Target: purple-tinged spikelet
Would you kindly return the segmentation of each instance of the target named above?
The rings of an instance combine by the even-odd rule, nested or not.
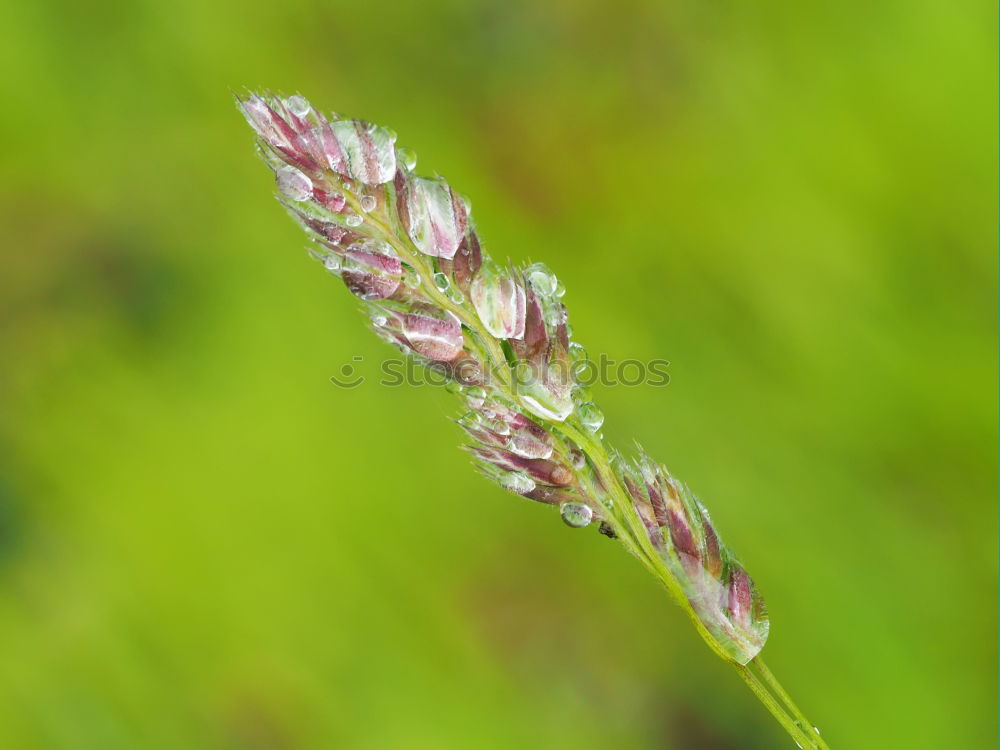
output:
[[[599,430],[604,419],[576,375],[562,285],[544,264],[515,268],[494,263],[483,250],[466,202],[443,180],[413,175],[414,156],[396,146],[395,133],[365,121],[322,116],[302,96],[251,95],[238,98],[239,107],[258,136],[260,153],[275,175],[280,200],[316,243],[312,254],[362,302],[376,334],[416,359],[447,374],[468,408],[458,421],[471,441],[468,449],[481,472],[512,492],[559,508],[564,521],[575,528],[595,524],[605,535],[616,538],[658,575],[664,576],[713,649],[739,664],[747,664],[764,645],[768,630],[766,610],[753,582],[720,539],[703,507],[689,490],[644,455],[627,462],[605,446]]]

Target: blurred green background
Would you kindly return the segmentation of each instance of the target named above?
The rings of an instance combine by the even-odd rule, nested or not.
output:
[[[440,172],[471,197],[480,231],[493,254],[546,261],[564,280],[575,333],[592,354],[671,360],[669,387],[595,388],[607,416],[606,436],[625,448],[636,438],[698,491],[764,591],[773,618],[767,661],[836,748],[993,748],[996,728],[996,7],[988,2],[546,2],[425,3],[215,2],[51,3],[16,0],[0,8],[3,262],[0,286],[0,748],[575,748],[741,750],[789,747],[786,736],[646,574],[615,543],[562,526],[552,511],[509,496],[476,476],[459,450],[452,398],[440,388],[334,388],[327,379],[357,355],[370,378],[390,350],[365,331],[353,298],[304,254],[305,239],[272,198],[273,184],[230,97],[243,85],[302,92],[318,106],[389,124],[419,155],[418,171]]]

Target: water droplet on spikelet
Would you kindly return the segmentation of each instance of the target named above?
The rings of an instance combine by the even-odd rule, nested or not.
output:
[[[546,323],[551,327],[556,327],[567,322],[567,317],[566,309],[560,303],[546,308],[543,315]]]
[[[543,419],[553,420],[559,422],[565,421],[573,411],[573,404],[571,398],[562,398],[560,394],[552,394],[547,392],[542,388],[536,388],[531,392],[520,394],[520,400],[531,413]]]
[[[347,226],[352,227],[356,227],[360,226],[364,222],[361,216],[357,214],[350,214],[345,217],[344,221]]]
[[[526,475],[521,473],[508,473],[501,477],[499,482],[502,487],[510,491],[520,494],[524,494],[530,492],[535,489],[536,485],[532,479]]]
[[[295,95],[285,99],[285,104],[289,111],[297,117],[302,118],[308,115],[312,108],[309,102],[303,97],[299,95]]]
[[[568,501],[561,504],[559,509],[562,520],[569,526],[573,528],[583,528],[589,525],[593,519],[593,511],[587,504],[573,501]]]
[[[543,264],[538,263],[533,265],[526,269],[525,275],[535,292],[544,297],[555,295],[558,285],[558,281],[552,272]]]
[[[397,148],[396,151],[397,159],[399,163],[405,171],[409,172],[416,168],[417,160],[417,156],[415,152],[407,148]]]
[[[450,285],[450,281],[444,273],[438,272],[433,274],[432,278],[435,286],[439,291],[446,292]]]
[[[542,437],[526,429],[520,429],[513,433],[507,447],[513,453],[521,457],[531,459],[548,459],[553,453],[553,446]]]
[[[586,429],[593,433],[600,429],[604,422],[604,416],[600,409],[592,402],[586,402],[581,404],[577,408],[577,412],[581,422]]]
[[[289,165],[278,170],[276,174],[276,180],[278,188],[284,195],[295,201],[305,201],[311,197],[313,186],[309,177],[299,170]]]
[[[510,427],[507,422],[501,419],[483,419],[483,424],[494,433],[501,436],[509,435],[511,431]]]
[[[367,213],[375,209],[378,200],[373,196],[369,195],[365,195],[360,198],[360,208]]]

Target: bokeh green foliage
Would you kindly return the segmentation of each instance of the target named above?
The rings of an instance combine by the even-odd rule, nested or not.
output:
[[[365,331],[352,298],[303,253],[304,238],[271,198],[272,185],[229,94],[244,85],[303,92],[319,106],[387,123],[419,154],[419,171],[439,172],[470,197],[481,234],[494,255],[546,261],[564,281],[575,334],[593,354],[671,360],[670,386],[598,389],[610,439],[625,448],[635,438],[699,493],[767,596],[773,621],[767,660],[836,748],[989,748],[996,731],[996,280],[995,5],[983,2],[455,2],[430,3],[210,2],[57,3],[17,0],[0,8],[3,259],[0,308],[0,748],[777,748],[788,740],[637,564],[597,533],[566,530],[551,511],[507,495],[476,476],[459,450],[452,397],[435,388],[334,388],[327,379],[357,355],[370,378],[390,351]]]

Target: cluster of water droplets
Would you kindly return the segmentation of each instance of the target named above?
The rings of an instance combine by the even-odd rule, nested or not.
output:
[[[330,124],[347,158],[347,164],[338,165],[361,183],[376,185],[389,180],[396,166],[409,174],[416,168],[417,156],[412,150],[395,146],[395,133],[372,125],[365,125],[365,131],[376,145],[376,164],[364,164],[356,121],[338,121]],[[458,420],[467,426],[486,429],[506,439],[505,446],[511,453],[525,459],[550,459],[554,452],[553,442],[544,430],[536,426],[512,426],[502,410],[490,410],[485,389],[477,385],[465,386],[456,383],[450,390],[462,392],[471,410]],[[594,403],[585,399],[585,390],[575,388],[572,399],[564,403],[525,395],[522,401],[539,417],[561,422],[575,412],[580,424],[593,434],[603,426],[604,416]],[[524,277],[539,301],[546,325],[553,329],[568,322],[561,300],[566,289],[546,265],[537,262],[524,270]],[[301,170],[285,165],[276,170],[277,187],[285,197],[300,204],[313,198],[314,183]],[[347,200],[338,193],[329,193],[322,207],[340,214],[343,225],[354,228],[364,223],[364,215],[377,209],[379,199],[363,189],[358,194],[359,213],[343,210]],[[594,510],[586,503],[569,499],[559,504],[559,514],[565,524],[573,528],[587,528],[594,519]],[[348,254],[329,253],[320,257],[327,270],[338,275],[355,271],[371,272],[369,267],[362,267]],[[523,472],[508,472],[498,476],[499,485],[522,496],[536,489],[536,481]],[[434,271],[431,280],[435,288],[455,304],[464,303],[464,294],[446,273]],[[307,100],[298,95],[285,99],[285,107],[297,117],[305,118],[313,111]],[[572,341],[568,351],[574,367],[587,367],[587,352],[578,344]],[[404,263],[402,281],[408,287],[415,290],[421,286],[421,278],[413,268]],[[586,453],[572,445],[567,457],[577,471],[586,467]],[[377,309],[371,315],[371,323],[378,330],[388,324],[387,316]],[[362,248],[393,257],[398,257],[391,247],[380,243],[379,247]],[[346,177],[341,185],[345,191],[352,191],[355,185]]]
[[[547,325],[554,327],[566,323],[566,312],[561,300],[565,293],[565,288],[552,271],[544,263],[535,263],[525,269],[524,274],[526,280],[533,290],[541,303],[544,319]]]
[[[520,371],[516,374],[520,402],[533,414],[544,419],[563,422],[573,413],[574,405],[571,395],[573,385],[572,374],[564,367],[562,362],[533,362],[528,371]],[[565,309],[560,301],[565,290],[554,274],[543,264],[536,262],[523,270],[524,279],[541,308],[542,316],[551,337],[555,337],[558,326],[566,323]]]

